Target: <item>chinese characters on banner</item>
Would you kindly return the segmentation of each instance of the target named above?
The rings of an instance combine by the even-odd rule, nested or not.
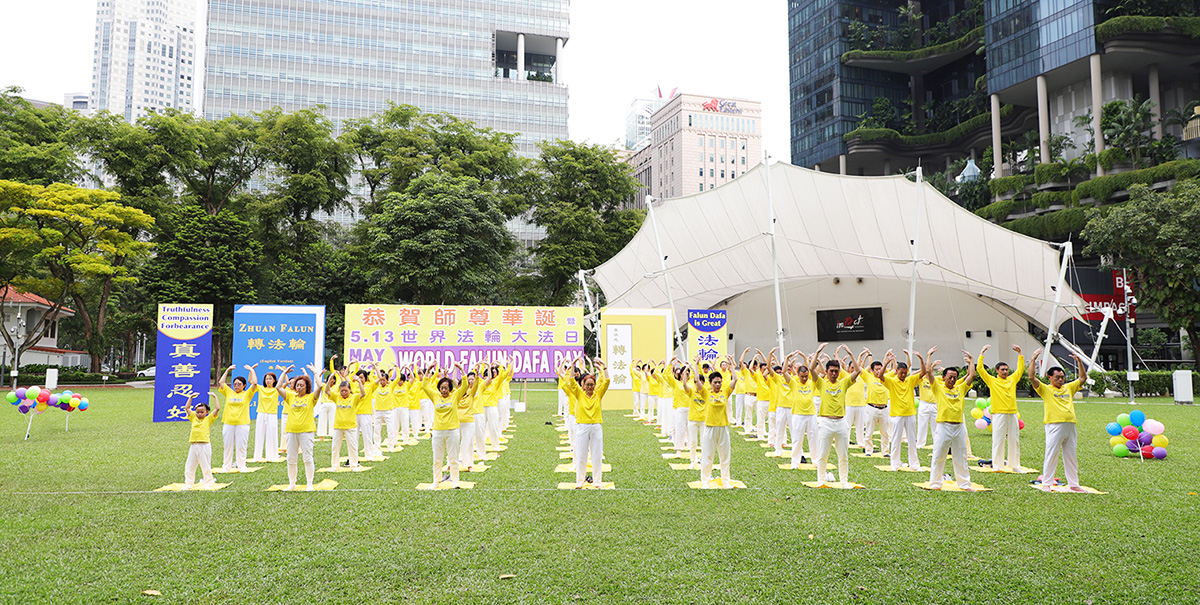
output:
[[[345,305],[344,363],[379,364],[404,366],[437,364],[450,371],[456,363],[474,365],[482,361],[497,361],[508,355],[514,356],[514,378],[555,378],[555,365],[582,353],[584,341],[583,314],[581,307],[424,306],[385,305]]]
[[[610,384],[609,390],[631,390],[632,378],[630,371],[633,362],[632,341],[632,326],[627,324],[610,324],[606,326],[607,334],[604,342],[606,350],[604,357],[607,361]]]
[[[727,343],[726,310],[688,310],[688,355],[689,361],[693,360],[699,355],[701,365],[708,363],[716,369],[727,354]]]
[[[153,422],[186,420],[185,403],[192,393],[199,394],[193,403],[209,402],[208,394],[211,377],[211,346],[213,306],[204,304],[159,304],[158,309],[155,391],[153,413]]]
[[[237,305],[234,310],[233,353],[232,357],[235,368],[230,376],[249,376],[243,366],[257,364],[256,373],[260,383],[267,372],[274,372],[277,379],[288,366],[295,366],[290,376],[303,374],[303,367],[312,364],[322,367],[324,360],[325,306],[277,305]],[[251,418],[257,418],[257,394],[251,403]]]

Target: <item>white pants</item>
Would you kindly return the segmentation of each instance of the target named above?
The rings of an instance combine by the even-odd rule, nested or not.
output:
[[[317,422],[317,426],[316,437],[330,437],[334,422],[334,418],[336,411],[336,405],[331,402],[318,403],[314,410]]]
[[[658,422],[657,415],[659,408],[658,396],[650,395],[646,394],[646,401],[647,415],[651,421],[656,423]]]
[[[278,419],[276,415],[272,414],[259,413],[255,422],[255,444],[253,458],[258,459],[277,460],[279,456],[278,449]]]
[[[735,402],[734,408],[735,408],[734,418],[732,420],[732,424],[735,426],[741,426],[744,415],[744,407],[746,396],[744,393],[737,393],[734,398]]]
[[[823,484],[826,483],[825,477],[828,458],[832,444],[836,449],[838,463],[839,479],[842,484],[849,484],[849,468],[848,451],[850,432],[850,425],[846,418],[831,418],[817,417],[817,431],[816,450],[815,454],[817,470],[817,481]]]
[[[706,488],[711,479],[715,452],[719,459],[719,465],[722,481],[726,484],[730,479],[730,439],[728,426],[704,426],[701,435],[701,486]]]
[[[854,437],[855,444],[860,446],[864,445],[865,417],[865,405],[861,406],[847,406],[845,409],[845,418]]]
[[[940,488],[945,467],[945,460],[948,451],[952,452],[953,465],[957,484],[961,489],[969,488],[971,483],[967,461],[966,429],[964,424],[958,423],[937,422],[935,428],[929,485],[934,488]]]
[[[689,452],[689,461],[694,465],[697,461],[697,451],[699,447],[699,438],[704,428],[704,421],[694,421],[689,419],[687,422],[687,436]]]
[[[484,418],[485,422],[483,426],[485,437],[491,444],[494,449],[500,444],[500,410],[498,406],[489,406],[484,408]]]
[[[688,407],[673,408],[674,423],[673,438],[673,445],[677,451],[682,451],[688,447],[687,419],[689,411]]]
[[[339,466],[340,451],[343,438],[346,442],[347,449],[350,464],[353,468],[359,465],[359,456],[357,445],[359,429],[338,429],[334,428],[332,435],[331,462],[331,467],[336,468]]]
[[[917,415],[917,424],[916,443],[918,448],[924,447],[928,443],[932,442],[926,438],[934,432],[937,411],[935,403],[927,402],[920,402]]]
[[[499,431],[507,430],[510,425],[511,419],[511,395],[506,395],[499,400]]]
[[[814,443],[816,438],[816,416],[811,414],[806,415],[798,414],[792,414],[789,419],[792,436],[792,445],[790,467],[797,468],[801,459],[804,455],[802,445],[807,437],[810,461],[813,456]]]
[[[731,424],[735,424],[735,399],[736,399],[734,395],[730,395],[730,396],[726,402],[725,410],[727,423]]]
[[[757,396],[755,394],[747,393],[743,395],[743,404],[742,409],[744,414],[741,421],[741,426],[744,432],[753,432],[754,428],[754,414],[756,407]]]
[[[449,466],[449,473],[453,485],[457,486],[459,482],[460,434],[460,428],[445,430],[432,430],[432,443],[433,461],[432,466],[433,482],[435,486],[440,483],[443,463]]]
[[[406,434],[402,429],[402,438],[406,440],[416,440],[422,425],[422,410],[419,408],[407,408],[408,428]]]
[[[420,399],[420,407],[421,429],[425,432],[432,433],[433,420],[434,416],[434,408],[431,400],[427,399]]]
[[[566,393],[560,389],[558,389],[558,407],[557,416],[564,416],[567,410],[568,404]],[[639,394],[635,392],[634,395],[634,400],[635,410],[639,410]]]
[[[769,401],[760,399],[756,401],[756,437],[761,438],[769,437],[766,430],[766,423],[769,407]]]
[[[279,419],[279,442],[281,449],[284,449],[286,456],[286,448],[287,438],[286,427],[288,416],[286,406],[282,406],[283,408],[281,417]]]
[[[375,410],[373,417],[373,433],[372,442],[378,453],[382,454],[383,436],[383,430],[386,425],[387,428],[387,444],[390,448],[395,446],[398,438],[398,419],[397,414],[398,410],[394,409],[387,410]]]
[[[901,445],[902,441],[908,440],[908,467],[914,469],[920,468],[915,443],[916,415],[910,416],[898,416],[890,418],[890,465],[894,471],[901,466],[900,461]]]
[[[360,414],[356,415],[356,422],[358,430],[358,434],[362,436],[362,451],[364,456],[370,458],[381,456],[382,452],[377,447],[377,442],[373,440],[377,430],[374,426],[374,413],[370,414]],[[358,446],[358,440],[354,439],[352,442],[357,449]]]
[[[1020,466],[1019,421],[1016,414],[994,414],[992,416],[992,468],[997,469],[1007,466],[1017,470]],[[1005,456],[1005,442],[1007,442],[1007,456]]]
[[[408,407],[401,407],[394,410],[396,420],[398,424],[398,434],[397,443],[407,442],[413,435],[412,428],[410,424],[410,415]],[[395,445],[395,442],[390,445]]]
[[[286,444],[289,487],[295,487],[298,469],[298,456],[303,453],[307,482],[307,486],[312,486],[315,469],[315,464],[313,458],[313,446],[315,435],[312,431],[303,433],[286,433]]]
[[[458,462],[461,466],[470,467],[474,465],[474,444],[476,431],[475,422],[460,422]]]
[[[876,408],[869,405],[863,408],[864,418],[865,452],[869,454],[874,452],[873,433],[878,430],[881,436],[879,452],[890,452],[890,443],[889,439],[890,419],[888,407]]]
[[[486,417],[484,413],[473,414],[475,427],[475,436],[474,445],[477,458],[482,461],[486,455],[486,447],[484,441],[484,436]]]
[[[568,408],[568,412],[565,419],[565,425],[567,430],[568,446],[574,449],[576,441],[576,435],[577,427],[575,415],[570,413]]]
[[[776,453],[782,455],[784,451],[784,447],[788,440],[788,434],[791,422],[791,408],[777,407],[774,417],[774,442]]]
[[[211,443],[207,442],[201,443],[191,443],[185,465],[185,485],[190,488],[194,485],[195,473],[197,466],[201,468],[203,479],[203,484],[210,484],[214,483],[214,479],[211,467]]]
[[[236,462],[236,469],[244,471],[247,467],[246,460],[250,429],[250,425],[231,425],[225,424],[223,428],[223,462],[222,469],[226,471],[232,470]]]
[[[657,421],[661,431],[668,434],[671,432],[672,419],[671,408],[671,399],[663,396],[657,396]]]
[[[603,425],[599,423],[581,423],[576,425],[576,443],[573,454],[576,473],[576,486],[582,486],[586,478],[586,470],[589,454],[591,459],[593,483],[596,487],[602,486],[603,444]]]
[[[1076,453],[1077,441],[1076,423],[1064,422],[1045,424],[1045,460],[1043,470],[1043,482],[1049,482],[1053,477],[1058,464],[1058,458],[1061,450],[1064,470],[1069,487],[1079,487],[1078,468]],[[1141,456],[1140,451],[1136,455]]]

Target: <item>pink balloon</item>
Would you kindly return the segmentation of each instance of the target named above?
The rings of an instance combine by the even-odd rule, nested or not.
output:
[[[987,421],[982,418],[980,418],[975,421],[975,427],[980,430],[986,430],[988,426]]]

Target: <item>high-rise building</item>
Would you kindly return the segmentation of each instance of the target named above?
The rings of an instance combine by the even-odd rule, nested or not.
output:
[[[763,129],[760,103],[741,99],[719,98],[689,94],[678,94],[652,115],[649,143],[627,160],[634,168],[636,177],[642,184],[642,189],[632,202],[639,205],[647,194],[660,199],[679,197],[711,189],[729,182],[741,175],[762,160],[761,138]]]
[[[131,122],[151,111],[169,108],[192,112],[194,99],[196,0],[98,0],[90,109],[107,110]]]
[[[208,8],[204,116],[211,119],[278,108],[288,111],[317,107],[335,123],[382,112],[390,102],[413,105],[425,112],[445,112],[485,127],[517,134],[516,142],[521,155],[536,156],[540,142],[567,138],[568,88],[564,83],[561,57],[568,38],[569,0],[526,0],[499,2],[445,0],[213,0]],[[539,232],[524,223],[509,225],[523,242],[539,238]],[[333,216],[339,222],[353,222],[353,212]]]
[[[669,98],[663,99],[660,90],[658,96],[647,98],[637,98],[632,101],[626,119],[626,126],[625,145],[627,149],[637,151],[648,145],[651,131],[651,119],[654,113],[664,105]]]

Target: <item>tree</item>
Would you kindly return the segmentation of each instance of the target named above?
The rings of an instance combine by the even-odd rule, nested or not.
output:
[[[185,198],[196,202],[211,215],[219,214],[232,199],[266,163],[267,159],[258,140],[263,133],[262,123],[256,117],[232,116],[219,120],[204,120],[174,109],[167,109],[139,120],[139,124],[150,132],[154,140],[170,158],[167,168],[169,174],[183,185]]]
[[[260,260],[261,244],[253,238],[251,225],[230,210],[224,210],[213,216],[199,206],[176,207],[165,219],[173,223],[172,237],[159,242],[155,257],[146,265],[142,273],[145,289],[154,300],[161,302],[209,303],[214,305],[214,351],[216,368],[225,364],[221,335],[223,330],[222,318],[231,318],[233,303],[256,303],[258,296],[252,279]]]
[[[516,244],[505,227],[497,195],[474,178],[434,173],[414,179],[402,193],[390,193],[383,199],[380,212],[369,219],[367,226],[372,285],[371,294],[383,300],[420,304],[481,304],[494,299]]]
[[[1115,112],[1109,125],[1104,126],[1104,136],[1115,146],[1127,151],[1135,166],[1142,166],[1143,148],[1153,140],[1149,133],[1154,121],[1154,104],[1148,99],[1142,100],[1135,96],[1130,102],[1120,101],[1113,102]],[[1109,106],[1105,105],[1106,114]]]
[[[1179,183],[1172,192],[1152,192],[1142,184],[1130,187],[1131,199],[1126,203],[1103,209],[1095,209],[1082,233],[1088,244],[1083,253],[1102,258],[1102,267],[1126,269],[1141,308],[1151,311],[1174,331],[1187,330],[1192,351],[1200,351],[1200,230],[1195,229],[1200,222],[1200,182],[1190,180]]]
[[[78,115],[58,105],[50,105],[44,108],[35,108],[30,102],[19,96],[21,88],[11,87],[0,91],[0,179],[38,185],[47,185],[57,182],[71,182],[82,176],[83,172],[72,144],[72,127]]]
[[[5,237],[12,236],[18,239],[27,252],[35,250],[22,278],[32,291],[65,297],[71,301],[81,322],[93,372],[100,371],[104,331],[113,288],[133,283],[126,266],[127,261],[147,253],[151,245],[134,237],[132,233],[150,226],[155,219],[140,210],[120,204],[118,193],[76,187],[62,183],[43,187],[0,181],[0,194],[6,222]]]
[[[174,159],[158,133],[150,128],[147,124],[163,125],[167,120],[156,117],[143,117],[137,125],[126,122],[122,117],[106,111],[102,111],[92,116],[82,118],[75,124],[75,135],[81,150],[103,167],[106,174],[113,178],[123,204],[135,207],[154,216],[175,196],[168,181],[168,171]]]

